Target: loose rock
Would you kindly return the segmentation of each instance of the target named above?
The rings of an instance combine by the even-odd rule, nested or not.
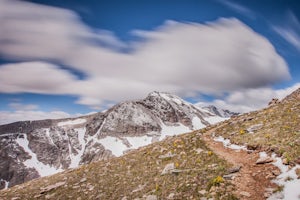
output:
[[[240,171],[241,167],[242,166],[235,166],[231,168],[230,167],[227,171],[227,174],[230,174],[235,173]]]
[[[174,163],[170,163],[166,165],[161,174],[162,175],[168,174],[172,172],[175,168],[175,167]]]
[[[57,188],[62,186],[67,182],[58,182],[52,185],[50,185],[44,188],[41,188],[41,192],[40,193],[42,194]]]
[[[249,197],[251,196],[250,193],[244,191],[240,192],[241,197],[242,196]]]
[[[160,155],[159,158],[162,159],[171,158],[177,155],[175,154],[173,154],[170,152],[167,153],[163,155]]]
[[[146,198],[146,200],[157,200],[157,196],[155,195],[148,195]]]
[[[269,163],[274,161],[273,158],[272,158],[268,156],[264,157],[262,157],[257,160],[256,163],[257,164],[264,164]]]

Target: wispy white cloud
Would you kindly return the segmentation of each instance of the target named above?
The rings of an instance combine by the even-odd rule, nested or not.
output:
[[[236,12],[245,16],[249,18],[254,19],[256,18],[256,16],[255,12],[254,12],[250,9],[245,6],[242,5],[232,1],[226,0],[216,0],[220,3],[231,9]]]
[[[292,29],[285,29],[281,27],[274,27],[274,30],[288,42],[299,50],[300,50],[300,35],[299,35]]]
[[[32,104],[25,104],[14,102],[11,103],[10,102],[8,106],[13,109],[16,110],[26,111],[31,110],[36,110],[40,107],[38,105]]]
[[[293,46],[298,50],[300,51],[300,23],[298,19],[295,14],[291,11],[289,11],[286,18],[286,22],[285,24],[280,26],[281,25],[272,26],[273,30],[277,33],[289,43]]]
[[[31,120],[53,119],[57,119],[64,118],[75,117],[65,112],[59,111],[46,112],[42,111],[34,110],[17,110],[15,111],[0,111],[0,125],[5,124],[6,124],[18,121]]]
[[[201,102],[205,105],[209,105],[211,104],[216,106],[220,108],[227,109],[235,112],[239,112],[242,113],[252,111],[266,107],[267,107],[272,98],[276,98],[281,99],[285,97],[300,87],[300,83],[297,83],[292,86],[283,89],[261,88],[253,89],[249,89],[238,91],[231,92],[228,96],[222,99],[217,99],[212,102]]]
[[[23,100],[16,99],[18,100],[12,100],[12,101],[8,106],[10,107],[11,111],[0,111],[0,125],[5,124],[6,124],[18,121],[36,120],[51,119],[57,119],[75,117],[81,116],[84,115],[79,113],[75,114],[70,114],[59,110],[47,111],[42,111],[37,104],[25,104],[21,101]],[[92,111],[91,113],[87,113],[86,115],[93,114]]]
[[[267,39],[256,33],[237,19],[221,19],[207,24],[191,23],[181,23],[173,21],[169,21],[156,29],[151,31],[134,31],[143,39],[141,43],[129,44],[123,43],[110,32],[94,30],[84,25],[76,14],[68,10],[34,4],[23,1],[4,0],[0,2],[0,20],[6,18],[0,30],[0,55],[7,57],[23,60],[42,60],[55,61],[78,70],[87,75],[86,79],[80,80],[69,71],[62,69],[55,65],[39,61],[0,65],[0,92],[6,93],[27,92],[49,94],[67,94],[79,96],[77,103],[93,107],[100,106],[107,102],[113,102],[136,98],[141,98],[153,90],[168,91],[183,96],[193,93],[219,94],[253,88],[260,88],[290,78],[288,67],[283,58],[277,54],[273,46]],[[124,53],[118,49],[131,48],[130,53]]]

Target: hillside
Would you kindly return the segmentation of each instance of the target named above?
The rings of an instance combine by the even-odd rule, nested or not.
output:
[[[176,136],[168,137],[162,141],[131,151],[123,156],[104,161],[99,161],[70,170],[48,177],[37,179],[15,187],[0,191],[0,198],[7,199],[107,199],[144,199],[148,200],[163,199],[251,199],[255,200],[266,199],[272,200],[279,199],[298,199],[300,170],[299,160],[300,156],[299,133],[300,89],[299,89],[281,101],[275,101],[268,108],[234,117],[229,120],[212,125],[200,130]]]
[[[231,142],[237,144],[246,145],[248,149],[258,150],[262,151],[273,152],[285,159],[286,163],[293,165],[300,164],[300,92],[300,88],[279,102],[276,101],[268,107],[262,110],[249,113],[232,118],[232,120],[226,122],[221,126],[217,127],[216,131],[214,132],[215,136],[221,136],[226,139],[230,139]]]
[[[35,180],[13,188],[1,191],[0,197],[5,198],[19,197],[21,199],[39,198],[42,199],[130,199],[146,197],[143,199],[154,199],[159,196],[162,199],[184,199],[205,197],[209,197],[227,199],[234,199],[231,193],[234,189],[230,182],[224,180],[222,177],[230,167],[225,161],[217,157],[205,144],[201,139],[201,134],[196,132],[185,135],[169,138],[161,142],[153,144],[131,152],[127,155],[104,162],[97,162],[72,170],[67,171],[56,175]],[[169,164],[169,170],[163,170]],[[165,171],[166,175],[162,175],[163,171]]]
[[[166,93],[152,92],[145,99],[123,102],[116,105],[106,111],[71,119],[46,120],[17,122],[10,124],[0,126],[0,189],[13,186],[35,178],[51,175],[64,170],[77,167],[83,164],[87,164],[94,161],[105,160],[116,156],[120,156],[129,151],[161,140],[168,136],[184,133],[199,129],[216,122],[224,119],[214,114],[196,107],[176,96]]]

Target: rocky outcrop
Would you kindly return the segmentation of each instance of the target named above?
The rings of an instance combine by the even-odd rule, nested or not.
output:
[[[280,102],[278,98],[273,98],[268,104],[268,106],[273,106],[279,103]]]
[[[183,126],[187,130],[193,130],[210,124],[205,119],[216,115],[208,112],[203,112],[191,104],[183,100],[176,96],[166,93],[152,92],[145,99],[120,103],[105,112],[71,119],[28,121],[14,123],[0,126],[0,180],[6,181],[11,186],[42,176],[50,175],[66,169],[72,168],[98,160],[105,160],[111,157],[121,155],[132,148],[136,148],[162,139],[167,135],[180,132]],[[166,126],[168,130],[163,130]]]
[[[109,135],[114,136],[124,136],[129,135],[131,136],[144,135],[149,132],[153,131],[156,132],[160,132],[161,129],[160,124],[156,116],[153,115],[153,110],[148,109],[142,105],[138,102],[125,102],[117,105],[107,111],[107,115],[105,121],[101,130],[101,136],[105,136]]]
[[[230,111],[226,109],[220,109],[215,106],[211,105],[207,106],[205,106],[201,107],[201,108],[206,110],[220,117],[229,118],[233,116],[236,116],[240,114],[240,113]]]

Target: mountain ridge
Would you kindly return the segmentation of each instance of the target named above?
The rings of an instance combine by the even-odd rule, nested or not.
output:
[[[43,199],[59,198],[64,199],[83,199],[87,197],[94,199],[177,199],[250,199],[297,199],[300,194],[296,187],[300,177],[300,165],[299,120],[299,113],[300,109],[299,96],[296,92],[283,100],[261,110],[243,114],[200,130],[176,136],[168,137],[163,140],[132,151],[120,157],[110,159],[106,161],[99,161],[60,173],[50,177],[41,178],[0,192],[0,197],[6,197],[26,199],[34,198]],[[234,152],[237,164],[228,162],[226,156],[232,157]]]
[[[121,155],[128,151],[163,139],[174,134],[178,134],[201,128],[224,119],[208,112],[203,112],[191,104],[174,95],[168,93],[152,92],[145,99],[123,102],[116,105],[106,111],[84,116],[73,118],[17,122],[0,126],[0,145],[1,157],[0,168],[2,172],[0,174],[0,179],[7,181],[12,186],[40,176],[48,175],[95,161],[100,160],[106,160],[112,157]]]

